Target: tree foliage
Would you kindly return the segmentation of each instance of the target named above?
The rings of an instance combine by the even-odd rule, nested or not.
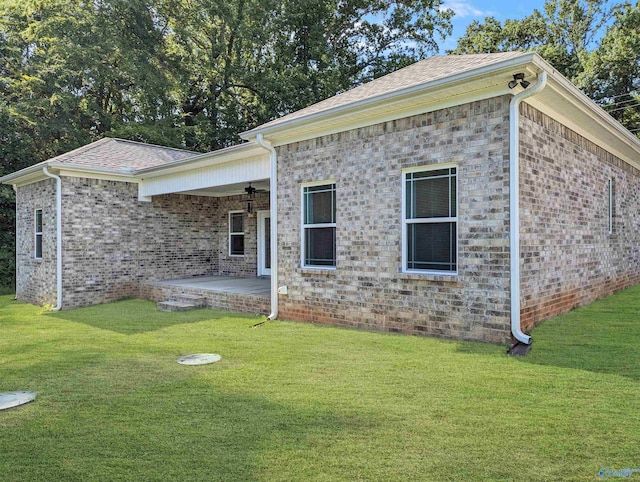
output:
[[[609,112],[632,132],[638,132],[640,114],[638,90],[640,82],[640,2],[633,6],[629,3],[609,4],[603,0],[546,0],[542,11],[534,10],[532,14],[520,20],[507,20],[503,23],[490,16],[482,22],[476,21],[471,23],[455,49],[447,52],[451,54],[463,54],[520,50],[537,52],[563,74],[584,90],[591,98],[605,107]]]
[[[588,95],[603,106],[611,115],[633,132],[640,134],[640,2],[633,6],[625,3],[616,14],[616,20],[607,30],[599,46],[588,57],[583,74],[579,77],[578,81]]]
[[[237,143],[239,132],[345,90],[365,80],[395,70],[437,51],[437,39],[450,33],[451,11],[441,9],[441,0],[305,0],[67,0],[4,0],[0,7],[0,175],[10,173],[108,135],[197,151],[209,151]],[[14,225],[13,191],[0,186],[0,258],[0,286],[12,277]]]
[[[532,50],[538,53],[566,76],[573,79],[583,71],[587,55],[596,38],[615,13],[619,7],[607,7],[603,0],[546,0],[542,11],[535,9],[531,15],[519,20],[506,20],[503,25],[493,17],[489,17],[482,23],[475,21],[467,29],[464,36],[459,40],[457,48],[448,53],[456,54],[509,51],[514,50]]]

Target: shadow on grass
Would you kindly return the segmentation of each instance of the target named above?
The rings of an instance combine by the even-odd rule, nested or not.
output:
[[[134,368],[137,376],[118,381],[100,371],[82,372],[69,382],[70,393],[42,393],[39,404],[29,407],[37,412],[28,421],[18,418],[0,427],[0,436],[13,438],[0,456],[0,469],[20,480],[183,480],[187,473],[189,480],[214,480],[218,481],[287,479],[294,473],[310,479],[327,470],[322,449],[319,453],[313,448],[330,449],[332,440],[352,437],[356,439],[376,427],[365,417],[340,414],[324,407],[292,403],[276,403],[257,394],[231,392],[222,386],[193,377],[185,379],[179,374],[194,369],[190,367],[148,368],[139,364]],[[304,450],[316,455],[305,460],[305,468],[290,464]],[[55,416],[55,431],[48,427],[51,416]],[[86,390],[87,385],[96,385],[97,391]],[[55,433],[56,443],[51,444],[51,433]]]
[[[528,355],[518,358],[522,363],[550,366],[623,376],[635,380],[640,380],[640,284],[547,321],[535,328],[531,334],[534,341],[532,348]],[[492,350],[490,346],[474,343],[460,344],[459,351],[468,353],[489,354]]]
[[[97,328],[128,335],[144,333],[159,330],[176,325],[192,323],[221,318],[229,316],[228,312],[205,309],[200,309],[183,312],[164,312],[157,310],[155,302],[133,299],[68,310],[64,310],[60,312],[45,314],[49,317],[61,320],[85,324]],[[233,317],[246,318],[249,325],[256,316],[233,313]]]

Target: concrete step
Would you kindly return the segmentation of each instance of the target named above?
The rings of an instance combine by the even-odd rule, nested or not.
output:
[[[195,305],[191,303],[189,303],[178,301],[169,300],[167,301],[158,302],[157,305],[158,310],[163,311],[169,312],[182,311],[186,311],[199,308],[200,306]]]
[[[179,302],[192,304],[198,307],[206,307],[206,299],[199,295],[190,294],[186,293],[180,294],[172,294],[170,300],[171,301],[175,301]]]

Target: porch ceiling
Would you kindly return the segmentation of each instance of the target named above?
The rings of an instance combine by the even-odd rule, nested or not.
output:
[[[223,197],[246,194],[245,189],[248,185],[247,181],[241,183],[237,183],[220,186],[206,188],[186,191],[183,191],[182,194],[186,194],[213,197]],[[257,189],[257,193],[264,192],[269,192],[270,188],[270,183],[269,179],[263,179],[261,180],[251,181],[251,186]]]
[[[254,187],[261,190],[269,189],[270,169],[270,161],[268,153],[263,149],[257,147],[259,155],[247,156],[238,155],[229,160],[222,156],[222,162],[212,153],[205,161],[204,165],[200,162],[194,164],[191,168],[178,171],[172,170],[166,173],[160,170],[147,177],[143,177],[139,183],[139,199],[150,202],[152,196],[173,193],[178,193],[220,197],[245,193],[244,189],[250,181]]]

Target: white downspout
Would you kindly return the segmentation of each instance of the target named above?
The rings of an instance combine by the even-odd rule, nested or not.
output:
[[[511,306],[511,331],[514,337],[520,342],[529,345],[532,341],[530,336],[522,332],[520,324],[520,220],[519,200],[520,198],[519,179],[519,107],[522,100],[536,94],[546,86],[547,78],[547,73],[543,71],[538,75],[538,80],[534,87],[516,94],[510,101],[510,144],[509,148],[510,156],[510,266],[511,276],[510,280]]]
[[[278,261],[277,238],[277,154],[270,142],[264,139],[262,134],[258,133],[256,137],[257,144],[270,151],[270,235],[271,273],[271,312],[267,319],[272,320],[277,319],[278,313]]]
[[[18,235],[17,227],[18,213],[17,190],[17,184],[11,184],[15,194],[15,254],[14,276],[15,280],[15,295],[14,300],[18,299],[18,252],[17,233]]]
[[[47,166],[43,166],[43,174],[56,180],[56,275],[57,297],[57,304],[53,309],[53,311],[59,311],[62,307],[62,192],[61,179],[60,177],[49,172]]]

